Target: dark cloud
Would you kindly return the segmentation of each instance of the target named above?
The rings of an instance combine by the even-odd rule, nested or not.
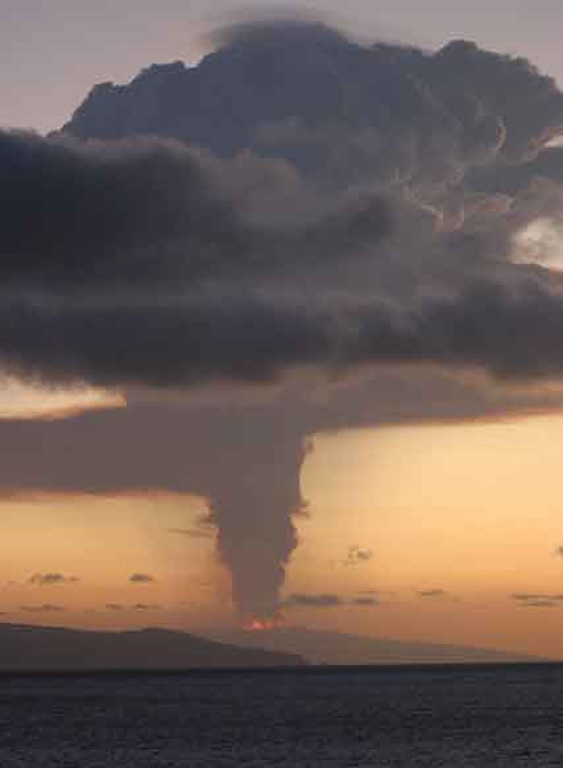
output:
[[[555,549],[554,554],[554,556],[559,558],[563,558],[563,546],[559,546]]]
[[[374,558],[374,552],[370,549],[363,549],[358,546],[351,546],[348,550],[347,557],[341,562],[348,567],[353,567],[368,563]]]
[[[358,607],[375,607],[380,605],[379,600],[375,597],[358,597],[351,601],[351,604]]]
[[[32,613],[44,613],[65,612],[66,610],[65,608],[59,605],[48,603],[44,603],[40,605],[22,605],[21,608],[22,611]]]
[[[320,594],[300,593],[295,593],[286,598],[283,604],[285,608],[299,608],[324,609],[348,606],[352,606],[361,608],[366,607],[375,607],[380,604],[378,599],[373,596],[362,596],[350,599],[345,598],[333,593]]]
[[[165,143],[140,140],[113,146],[81,143],[68,138],[46,140],[32,134],[2,132],[0,136],[0,164],[4,171],[2,182],[5,192],[2,202],[5,220],[0,239],[3,283],[23,284],[25,288],[73,286],[91,288],[128,282],[167,279],[171,264],[165,252],[179,242],[200,256],[221,247],[221,221],[227,230],[224,234],[229,241],[238,241],[236,226],[228,210],[206,190],[199,168],[188,151]],[[211,235],[212,222],[218,225],[216,236]]]
[[[176,417],[145,418],[151,440],[138,440],[139,427],[132,426],[135,461],[121,449],[118,462],[103,457],[124,444],[119,432],[132,413],[111,416],[112,451],[98,443],[102,421],[73,423],[70,439],[63,426],[50,432],[52,457],[35,463],[32,428],[6,428],[5,486],[19,476],[23,485],[92,488],[153,486],[198,492],[207,499],[221,557],[232,573],[234,601],[243,615],[275,616],[286,566],[297,541],[294,518],[304,507],[298,475],[313,432],[411,418],[454,418],[545,407],[553,401],[521,386],[563,377],[563,278],[522,246],[521,234],[543,217],[558,230],[563,200],[563,150],[545,146],[563,128],[563,97],[554,83],[521,59],[489,53],[460,40],[433,54],[395,45],[361,46],[318,24],[287,23],[238,29],[194,69],[175,64],[144,69],[130,86],[97,86],[60,135],[45,139],[22,133],[0,133],[0,256],[0,366],[15,375],[52,384],[85,382],[132,391],[198,389],[202,408],[193,405],[182,424],[189,437],[177,437]],[[178,457],[163,449],[167,440],[178,443]]]
[[[154,583],[158,580],[154,576],[146,573],[137,572],[132,574],[129,578],[128,581],[133,584],[149,584]]]
[[[79,583],[80,579],[75,576],[66,576],[62,573],[54,572],[43,573],[37,572],[30,577],[26,583],[37,586],[50,586]]]
[[[299,54],[302,45],[312,46],[325,45],[332,40],[337,45],[347,44],[347,37],[344,31],[331,27],[317,16],[313,16],[302,10],[294,8],[290,13],[280,14],[276,13],[263,15],[255,12],[249,17],[240,18],[229,25],[221,26],[210,32],[209,41],[213,49],[225,51],[242,47],[254,46],[258,49],[264,46],[278,48],[285,51],[288,46],[295,45]]]
[[[306,224],[264,229],[244,221],[227,195],[217,188],[216,175],[225,188],[229,174],[241,172],[240,163],[233,168],[224,161],[218,170],[207,167],[205,158],[177,141],[140,137],[116,143],[80,142],[68,136],[46,139],[34,134],[2,131],[0,135],[0,166],[3,170],[2,187],[3,226],[0,231],[1,275],[3,287],[86,293],[104,291],[109,287],[120,296],[147,290],[153,297],[156,287],[186,292],[202,281],[221,278],[238,280],[245,275],[304,267],[310,261],[342,257],[348,250],[379,239],[390,228],[384,204],[372,196],[352,203],[321,220]]]
[[[138,611],[161,611],[163,607],[155,603],[148,604],[144,603],[137,603],[129,606],[119,603],[110,602],[105,604],[106,610],[113,612],[121,612],[129,610]]]
[[[418,597],[426,599],[441,599],[447,597],[448,593],[442,589],[429,589],[427,590],[418,590],[416,593]]]
[[[111,386],[140,384],[157,387],[201,385],[209,382],[272,383],[289,370],[315,367],[343,375],[369,364],[433,364],[485,369],[502,379],[518,381],[562,376],[563,360],[559,354],[559,339],[563,329],[563,296],[532,280],[510,288],[493,281],[483,281],[460,293],[423,301],[406,311],[379,300],[332,306],[325,300],[317,309],[303,302],[261,298],[245,299],[224,296],[222,305],[213,307],[195,299],[181,306],[161,306],[148,311],[139,306],[123,309],[33,306],[26,301],[11,302],[0,309],[0,359],[7,368],[29,377],[44,376],[48,381],[71,382],[82,377],[95,384]],[[176,333],[183,342],[181,346],[167,346]],[[155,345],[152,356],[147,348],[147,337]]]
[[[322,609],[340,607],[346,603],[342,598],[335,594],[330,593],[324,594],[314,594],[296,593],[289,596],[284,603],[285,607],[308,608],[318,608]]]

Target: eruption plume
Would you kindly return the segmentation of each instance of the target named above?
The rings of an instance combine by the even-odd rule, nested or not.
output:
[[[526,61],[484,51],[467,41],[454,41],[435,53],[389,44],[360,45],[321,25],[298,22],[240,28],[194,68],[177,63],[144,69],[129,86],[97,85],[59,135],[43,138],[23,132],[0,132],[0,208],[0,364],[11,376],[56,386],[81,383],[129,393],[129,409],[84,417],[67,424],[4,425],[5,454],[0,470],[0,485],[60,489],[157,488],[196,493],[209,499],[209,521],[217,526],[219,555],[231,572],[234,605],[243,623],[267,624],[278,616],[285,571],[298,540],[293,518],[303,507],[299,476],[310,436],[318,432],[412,418],[455,418],[560,405],[562,399],[535,386],[563,379],[563,277],[554,266],[563,219],[563,149],[553,138],[563,133],[563,93]],[[186,399],[173,407],[154,400],[170,390]],[[36,458],[48,428],[49,451]]]
[[[244,433],[240,435],[239,455],[245,455],[243,463],[236,457],[226,457],[226,461],[237,464],[237,471],[225,473],[218,472],[213,481],[210,519],[218,528],[218,545],[221,558],[231,572],[233,601],[243,624],[265,624],[277,616],[286,567],[298,540],[293,518],[304,506],[300,488],[300,469],[305,456],[303,436],[277,431],[274,436],[267,435],[264,444],[257,446],[253,435],[251,448]]]

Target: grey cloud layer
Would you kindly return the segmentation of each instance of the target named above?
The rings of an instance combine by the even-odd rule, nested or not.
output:
[[[62,383],[82,380],[111,387],[140,384],[156,387],[194,386],[213,382],[266,383],[278,381],[291,369],[318,369],[326,374],[345,373],[374,364],[428,363],[482,368],[499,378],[514,379],[561,377],[563,369],[560,341],[563,331],[563,296],[538,280],[529,279],[511,287],[486,279],[458,293],[424,300],[406,309],[381,299],[352,301],[321,297],[317,306],[300,298],[220,295],[211,300],[195,298],[169,305],[131,306],[60,306],[13,298],[0,305],[0,360],[6,369],[28,377]]]
[[[0,133],[3,223],[0,232],[0,361],[21,375],[57,382],[83,380],[110,386],[188,387],[218,381],[257,383],[277,381],[296,368],[316,368],[329,375],[379,363],[431,363],[482,368],[505,379],[562,375],[558,344],[563,314],[563,299],[557,278],[508,262],[513,234],[561,197],[529,184],[539,173],[557,185],[563,171],[563,150],[548,148],[549,163],[537,152],[563,125],[563,98],[551,80],[538,74],[528,62],[488,53],[469,43],[453,43],[434,55],[396,46],[362,47],[319,25],[297,23],[243,28],[195,69],[149,68],[129,87],[95,89],[65,131],[76,135],[118,139],[113,142],[85,142],[63,134],[46,140],[30,134]],[[214,132],[213,116],[192,90],[197,79],[202,85],[233,82],[233,97],[248,125],[242,134]],[[256,84],[234,84],[235,71],[252,61],[261,82],[269,81],[272,60],[287,71],[287,81],[267,97]],[[268,188],[273,210],[288,208],[291,192],[309,213],[290,212],[275,223],[257,224],[251,210],[261,209]],[[179,114],[172,102],[158,113],[150,111],[155,88],[190,100],[190,115]],[[134,103],[159,123],[127,121],[127,132],[116,126]],[[343,164],[328,184],[325,152],[331,150]],[[298,79],[294,63],[305,56],[308,64]],[[343,145],[356,144],[355,162]],[[191,139],[205,148],[196,151],[185,144]],[[140,135],[160,132],[166,139]]]
[[[152,138],[138,138],[111,143],[83,142],[64,136],[47,139],[31,134],[0,131],[1,202],[3,219],[0,234],[0,275],[4,285],[40,290],[93,292],[103,289],[128,293],[148,291],[152,294],[163,286],[186,291],[204,279],[232,278],[273,270],[293,269],[299,260],[339,257],[352,246],[380,238],[389,227],[385,206],[376,199],[363,199],[331,214],[324,220],[292,227],[262,228],[244,221],[227,195],[229,176],[251,175],[254,165],[269,165],[251,158],[235,165],[208,159],[176,141]]]

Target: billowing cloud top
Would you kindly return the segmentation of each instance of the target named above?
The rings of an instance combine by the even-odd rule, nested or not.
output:
[[[393,45],[360,46],[319,25],[286,25],[244,30],[192,69],[177,65],[148,68],[128,86],[97,86],[60,135],[46,139],[12,132],[0,135],[3,199],[0,360],[15,373],[60,382],[85,380],[96,385],[184,387],[218,381],[265,383],[278,380],[295,369],[341,373],[378,363],[433,363],[483,368],[500,377],[560,376],[563,365],[559,351],[563,312],[558,275],[517,262],[518,235],[539,218],[558,217],[563,150],[544,147],[563,126],[563,97],[553,82],[524,61],[482,51],[471,43],[453,42],[434,55]]]

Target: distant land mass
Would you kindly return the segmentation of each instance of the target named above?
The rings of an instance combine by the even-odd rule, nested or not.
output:
[[[7,624],[0,624],[0,672],[50,672],[120,670],[178,670],[204,668],[241,668],[297,666],[306,663],[299,655],[256,648],[245,648],[213,641],[182,632],[163,629],[148,629],[118,632],[102,631],[88,631],[53,627]]]
[[[346,665],[368,665],[490,663],[520,663],[549,661],[549,659],[518,653],[478,647],[471,647],[360,636],[331,631],[319,631],[296,627],[279,627],[272,629],[255,632],[240,630],[213,636],[217,639],[238,644],[300,655],[311,664]]]
[[[180,631],[157,628],[123,631],[96,631],[5,623],[0,625],[0,673],[15,672],[70,672],[146,670],[157,671],[174,670],[294,667],[308,665],[381,665],[545,662],[550,659],[490,649],[365,637],[330,631],[311,630],[299,627],[280,627],[261,631],[233,630],[220,632],[209,630],[210,639]]]

